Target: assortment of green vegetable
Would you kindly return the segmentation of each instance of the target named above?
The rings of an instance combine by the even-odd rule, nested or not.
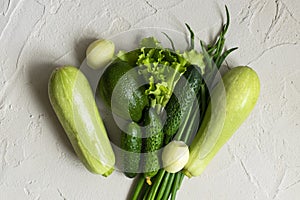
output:
[[[225,35],[229,26],[229,13],[226,6],[227,21],[223,26],[220,34],[213,44],[205,45],[200,40],[201,52],[195,50],[194,33],[186,23],[190,36],[190,48],[183,52],[176,49],[171,38],[165,34],[171,43],[172,49],[164,48],[159,41],[153,37],[145,38],[141,41],[138,49],[127,52],[121,51],[113,57],[114,45],[111,41],[99,40],[91,44],[87,51],[87,64],[94,69],[98,69],[110,61],[99,81],[96,97],[101,99],[114,115],[126,122],[120,134],[122,153],[122,170],[127,177],[132,178],[139,174],[137,184],[132,199],[143,199],[147,200],[175,198],[184,176],[191,177],[200,175],[219,150],[228,140],[248,116],[254,107],[258,98],[260,90],[260,84],[257,74],[251,68],[244,66],[233,68],[226,73],[216,86],[212,85],[224,60],[235,48],[224,50],[225,42]],[[112,149],[88,82],[82,72],[74,67],[66,66],[54,71],[49,82],[49,97],[52,105],[72,144],[78,156],[90,171],[107,176],[114,170],[115,157]]]

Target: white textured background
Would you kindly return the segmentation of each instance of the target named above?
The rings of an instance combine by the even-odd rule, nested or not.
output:
[[[202,176],[184,182],[177,199],[224,200],[296,200],[300,199],[300,35],[300,0],[242,0],[238,1],[172,0],[161,1],[157,0],[20,0],[0,0],[0,196],[0,200],[29,199],[54,200],[65,199],[69,200],[124,199],[130,190],[131,181],[118,172],[107,178],[93,175],[86,170],[76,157],[50,106],[47,95],[47,82],[51,72],[55,67],[66,64],[80,65],[83,60],[86,47],[94,38],[105,37],[136,27],[157,26],[184,31],[183,22],[188,22],[198,35],[206,41],[210,39],[209,35],[219,30],[224,12],[224,4],[228,5],[232,17],[232,21],[227,39],[227,47],[240,46],[239,50],[227,59],[229,66],[243,65],[248,64],[258,72],[262,84],[261,96],[253,113],[224,148],[220,152],[209,166]]]

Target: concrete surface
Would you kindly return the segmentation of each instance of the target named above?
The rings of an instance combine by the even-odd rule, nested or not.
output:
[[[218,154],[202,176],[189,180],[185,179],[177,199],[224,200],[298,200],[300,196],[300,89],[300,0],[243,0],[239,1],[169,0],[164,1],[152,0],[80,0],[0,0],[0,160],[0,199],[56,200],[63,199],[71,200],[96,199],[115,200],[124,199],[129,192],[132,181],[126,178],[118,172],[107,178],[89,173],[76,157],[49,103],[47,93],[47,82],[51,72],[57,66],[68,64],[79,66],[84,59],[86,46],[96,38],[104,38],[132,28],[156,26],[184,31],[183,22],[189,23],[199,37],[207,42],[218,31],[224,14],[224,4],[229,5],[232,21],[227,38],[227,47],[239,46],[239,50],[231,55],[227,60],[228,66],[249,65],[258,72],[262,84],[261,96],[255,110],[230,141]]]

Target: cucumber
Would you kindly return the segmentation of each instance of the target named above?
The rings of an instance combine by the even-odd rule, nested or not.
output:
[[[142,146],[142,132],[140,126],[134,122],[132,122],[128,124],[127,132],[126,133],[122,131],[121,136],[121,148],[124,150],[122,151],[123,157],[122,155],[123,161],[123,169],[124,173],[127,177],[132,178],[136,176],[137,172],[139,172],[140,154],[141,156]]]
[[[53,108],[69,139],[76,153],[88,170],[94,173],[106,176],[110,175],[114,169],[115,160],[115,156],[113,151],[102,120],[98,111],[92,91],[88,81],[82,72],[80,72],[77,68],[70,66],[66,66],[55,70],[54,70],[50,78],[48,88],[49,98]]]
[[[167,116],[166,121],[163,128],[163,132],[166,136],[165,143],[167,144],[171,138],[180,128],[183,130],[185,125],[187,124],[189,119],[189,115],[194,112],[198,112],[198,109],[193,108],[193,104],[195,104],[198,97],[200,97],[199,92],[202,85],[205,85],[201,75],[199,67],[193,65],[189,65],[187,70],[181,78],[176,85],[173,93],[165,109]]]
[[[107,67],[102,76],[98,84],[97,91],[97,96],[99,96],[104,100],[105,104],[111,108],[113,113],[124,119],[131,121],[139,122],[142,116],[143,110],[149,105],[149,101],[147,96],[145,93],[145,87],[141,86],[143,81],[142,77],[138,73],[130,64],[119,59],[117,59]]]
[[[211,101],[209,104],[202,123],[199,130],[190,147],[190,158],[184,169],[184,174],[189,177],[200,175],[216,154],[221,148],[230,138],[233,134],[247,118],[253,109],[258,99],[260,92],[260,81],[255,71],[249,67],[241,66],[232,69],[224,75],[222,79],[214,89],[211,96]]]
[[[143,148],[144,156],[144,163],[143,161],[144,168],[143,168],[146,179],[150,180],[150,178],[156,175],[158,171],[161,167],[161,155],[160,157],[161,152],[159,150],[163,145],[163,134],[162,130],[163,128],[161,120],[159,116],[153,108],[150,108],[144,119],[145,131],[144,149]]]

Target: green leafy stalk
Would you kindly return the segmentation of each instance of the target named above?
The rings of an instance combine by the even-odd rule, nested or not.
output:
[[[176,50],[175,46],[173,41],[167,33],[163,32],[161,33],[164,34],[166,36],[170,43],[173,51],[175,52]]]
[[[192,51],[194,48],[194,33],[190,27],[186,22],[185,24],[187,28],[190,33],[190,47]]]
[[[205,59],[212,58],[212,60],[215,64],[218,70],[225,59],[229,54],[237,49],[237,47],[224,51],[225,39],[225,35],[227,32],[229,27],[230,21],[230,17],[229,12],[227,6],[225,6],[226,14],[226,23],[223,25],[222,30],[217,40],[214,44],[210,44],[205,47],[202,41],[201,40],[201,45],[203,53],[204,53],[206,52],[208,56],[205,56]],[[210,62],[210,59],[206,61],[207,63]]]

